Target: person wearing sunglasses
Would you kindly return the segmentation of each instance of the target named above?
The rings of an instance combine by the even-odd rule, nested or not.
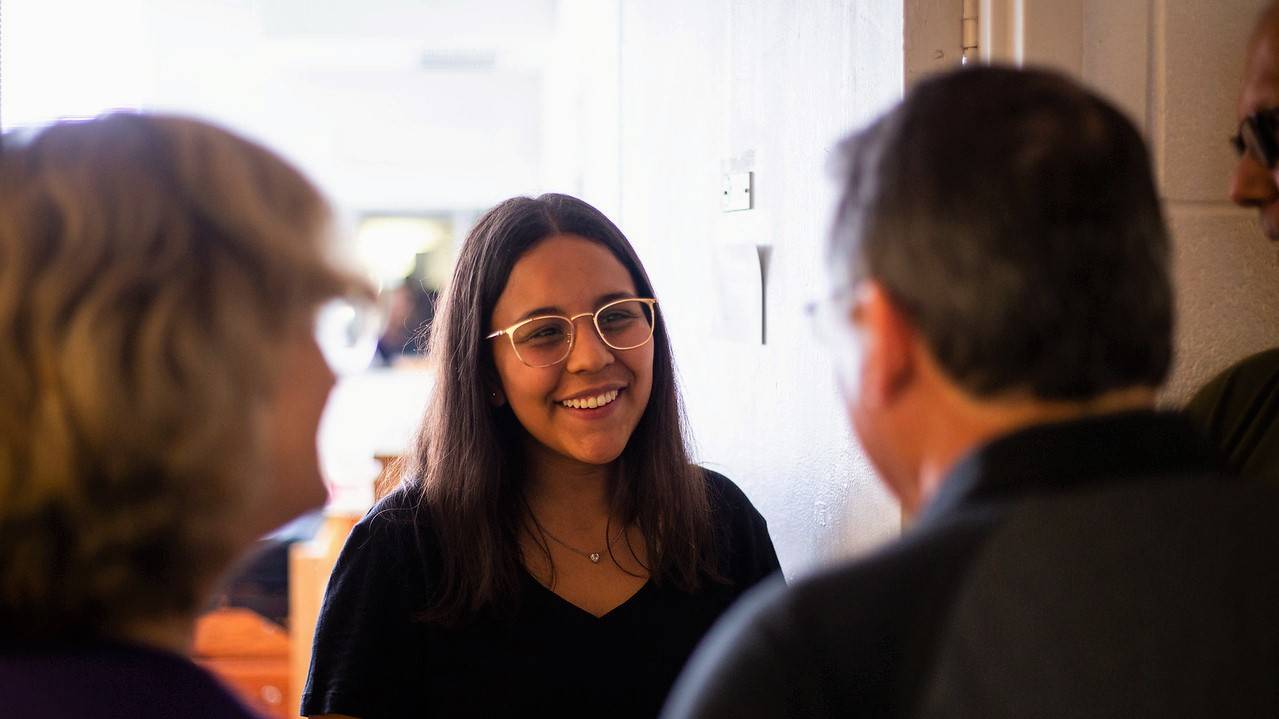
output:
[[[1268,349],[1248,357],[1214,377],[1195,394],[1185,408],[1188,416],[1221,452],[1231,469],[1245,476],[1279,483],[1279,348]],[[1237,205],[1258,210],[1261,228],[1268,240],[1279,241],[1279,65],[1279,3],[1272,4],[1262,13],[1248,44],[1244,81],[1238,104],[1239,125],[1231,141],[1238,157],[1229,185],[1229,197]]]
[[[619,229],[594,207],[566,195],[507,200],[484,214],[465,241],[430,333],[436,384],[416,443],[397,487],[357,525],[339,558],[320,614],[302,714],[362,717],[455,716],[655,716],[683,663],[703,634],[737,596],[780,568],[764,520],[733,482],[690,462],[663,308],[635,251]]]

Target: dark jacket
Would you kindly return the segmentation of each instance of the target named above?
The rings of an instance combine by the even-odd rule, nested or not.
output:
[[[1279,485],[1279,347],[1255,354],[1224,371],[1202,387],[1186,406],[1185,413],[1190,420],[1222,454],[1229,468],[1246,478],[1263,480]]]
[[[1226,478],[1216,472],[1214,454],[1182,418],[1143,412],[1029,429],[1000,439],[969,455],[952,471],[917,523],[900,541],[870,557],[798,582],[789,589],[767,586],[746,597],[714,630],[685,671],[666,708],[668,717],[916,717],[1058,717],[1279,716],[1279,489]]]

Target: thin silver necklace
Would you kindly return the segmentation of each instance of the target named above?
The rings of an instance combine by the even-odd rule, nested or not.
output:
[[[556,536],[548,530],[534,516],[534,521],[539,530],[547,537],[560,545],[598,565],[601,560],[602,552],[587,552],[573,546]],[[612,547],[622,535],[624,527],[606,545],[605,551],[611,550]]]

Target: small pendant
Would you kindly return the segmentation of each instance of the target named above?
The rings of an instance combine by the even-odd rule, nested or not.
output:
[[[591,553],[588,558],[594,563],[598,564],[601,557],[600,553]]]

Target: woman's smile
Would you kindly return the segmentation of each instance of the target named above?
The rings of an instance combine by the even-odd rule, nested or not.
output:
[[[596,410],[601,410],[613,404],[625,389],[625,385],[591,388],[556,401],[561,407],[585,412],[590,412]]]

